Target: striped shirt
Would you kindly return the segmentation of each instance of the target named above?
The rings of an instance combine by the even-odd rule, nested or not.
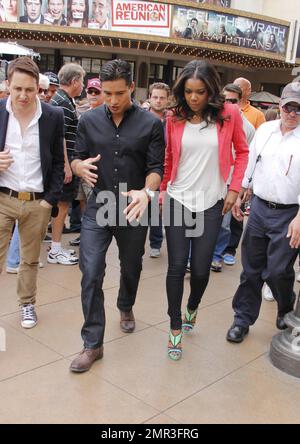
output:
[[[78,123],[78,119],[75,106],[73,100],[64,90],[58,88],[58,90],[51,100],[51,105],[58,106],[62,108],[64,113],[64,127],[66,144],[68,155],[68,157],[73,157],[74,148]]]

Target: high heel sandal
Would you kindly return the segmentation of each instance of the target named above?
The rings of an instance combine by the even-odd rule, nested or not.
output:
[[[178,334],[175,337],[172,333],[172,331],[170,331],[169,334],[169,342],[173,345],[168,345],[168,354],[169,358],[175,361],[181,359],[182,353],[181,343],[182,337],[182,332]]]
[[[194,328],[196,321],[197,313],[197,309],[194,311],[190,312],[188,309],[188,307],[186,307],[186,309],[185,316],[183,321],[182,328],[184,332],[190,332]]]

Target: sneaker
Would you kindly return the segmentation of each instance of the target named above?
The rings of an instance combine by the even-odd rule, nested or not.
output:
[[[274,301],[274,298],[272,292],[270,288],[266,283],[263,289],[263,298],[267,301]]]
[[[62,251],[67,255],[74,256],[72,255],[76,256],[76,253],[74,249],[67,249],[61,248],[61,252]],[[50,245],[47,249],[48,254],[51,250],[51,246]]]
[[[21,317],[22,315],[21,326],[24,328],[28,328],[26,329],[33,328],[37,323],[37,316],[35,310],[35,308],[33,304],[27,304],[21,306]]]
[[[235,256],[234,256],[230,254],[224,254],[223,259],[223,260],[226,265],[231,265],[229,266],[235,265],[236,261],[236,260]]]
[[[19,268],[18,266],[16,267],[11,267],[7,266],[6,268],[6,272],[10,274],[17,274],[19,272]]]
[[[79,261],[79,259],[74,255],[68,254],[67,250],[61,250],[57,253],[53,253],[51,249],[49,252],[47,258],[47,262],[52,264],[73,265],[77,265]]]
[[[221,272],[222,270],[222,262],[218,261],[213,261],[211,264],[211,270],[215,272]]]
[[[43,242],[48,243],[48,242],[52,242],[52,240],[51,236],[47,235],[46,235],[43,241]]]
[[[152,248],[150,251],[150,255],[148,255],[152,258],[156,258],[160,257],[161,253],[160,254],[160,249]]]
[[[70,245],[73,246],[79,246],[80,244],[80,236],[70,241],[69,242]]]
[[[10,274],[18,274],[19,270],[19,266],[17,267],[11,267],[7,266],[6,268],[6,272]],[[44,264],[41,262],[39,262],[39,268],[44,268]]]
[[[66,249],[62,248],[62,251],[66,254],[72,256],[76,256],[76,251],[73,249]],[[49,252],[51,250],[50,248]]]

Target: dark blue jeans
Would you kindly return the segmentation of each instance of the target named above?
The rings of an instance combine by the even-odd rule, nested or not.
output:
[[[85,321],[81,333],[85,348],[96,348],[102,345],[104,336],[105,324],[104,294],[102,288],[106,265],[106,254],[113,237],[115,237],[118,246],[121,271],[120,284],[117,306],[121,311],[129,312],[135,302],[142,266],[142,258],[144,254],[144,248],[147,232],[147,227],[138,226],[136,227],[102,227],[97,224],[95,217],[90,216],[91,211],[84,215],[82,222],[80,253],[80,269],[82,273],[82,279],[81,283],[82,289],[82,306]]]
[[[161,249],[162,244],[163,240],[163,233],[162,222],[162,218],[163,217],[159,216],[159,225],[157,226],[152,226],[150,225],[149,233],[150,247],[153,249]]]

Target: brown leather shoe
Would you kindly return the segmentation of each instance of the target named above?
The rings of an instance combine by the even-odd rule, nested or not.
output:
[[[135,329],[135,320],[134,315],[132,310],[129,312],[125,312],[120,310],[120,315],[121,317],[120,322],[120,326],[121,330],[125,333],[132,333]]]
[[[103,346],[100,347],[95,349],[90,349],[84,348],[79,354],[72,362],[70,366],[70,370],[73,372],[78,373],[82,373],[88,371],[94,362],[102,358],[103,356]]]

